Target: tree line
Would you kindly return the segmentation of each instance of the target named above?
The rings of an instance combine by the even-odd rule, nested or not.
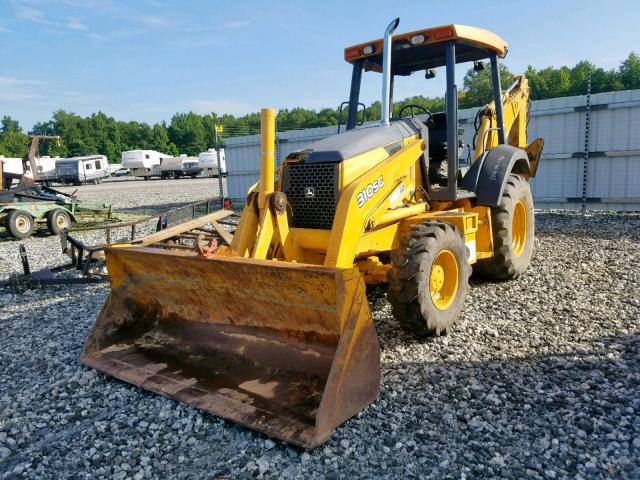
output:
[[[174,155],[182,153],[194,156],[215,145],[216,125],[221,138],[258,133],[260,125],[260,113],[252,113],[242,116],[187,113],[176,113],[168,124],[164,121],[150,125],[144,122],[116,120],[102,112],[83,117],[63,110],[54,113],[51,120],[35,124],[29,134],[56,134],[62,136],[62,142],[48,141],[40,145],[40,155],[68,157],[90,153],[105,154],[112,163],[120,161],[122,151],[137,149],[151,149]],[[532,100],[586,94],[589,72],[591,72],[591,93],[632,89],[640,89],[640,57],[633,51],[616,69],[606,70],[586,61],[579,62],[573,67],[549,67],[537,70],[530,65],[524,73],[528,77]],[[340,118],[339,108],[324,108],[318,111],[303,108],[281,109],[277,116],[278,131],[337,125]],[[459,103],[460,108],[476,107],[488,103],[492,97],[490,68],[482,70],[470,69],[465,75]],[[22,157],[26,148],[28,136],[11,116],[3,116],[0,128],[0,154],[9,157]],[[444,110],[444,97],[413,96],[394,103],[394,114],[398,115],[404,105],[417,104],[434,112]],[[367,122],[380,118],[380,102],[376,101],[359,113],[359,119]],[[501,84],[504,89],[512,83],[514,75],[505,65],[501,64]],[[341,123],[345,121],[347,111],[343,111]]]

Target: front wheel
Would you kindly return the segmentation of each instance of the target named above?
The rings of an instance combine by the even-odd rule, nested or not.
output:
[[[14,237],[18,239],[23,239],[30,236],[34,229],[35,225],[33,217],[27,212],[23,210],[16,209],[9,212],[6,217],[6,227],[9,233]]]
[[[533,251],[535,224],[533,201],[529,183],[522,176],[512,173],[507,180],[502,196],[498,205],[491,208],[491,214],[494,254],[492,258],[479,260],[474,267],[474,272],[483,277],[494,280],[505,280],[517,278],[525,271],[530,262]]]
[[[403,328],[421,337],[448,333],[458,318],[469,290],[468,280],[471,273],[471,268],[468,262],[469,252],[460,233],[450,224],[439,222],[428,222],[413,226],[409,237],[402,240],[401,247],[391,253],[392,267],[388,274],[389,284],[388,299],[391,304],[394,316]]]

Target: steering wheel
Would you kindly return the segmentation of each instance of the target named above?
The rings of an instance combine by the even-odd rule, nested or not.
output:
[[[425,107],[420,105],[414,104],[408,104],[404,106],[400,109],[399,116],[401,118],[404,116],[403,113],[406,109],[411,109],[411,116],[414,117],[414,109],[417,109],[421,111],[425,114],[429,116],[428,117],[424,123],[426,124],[427,122],[431,120],[432,122],[432,113]]]

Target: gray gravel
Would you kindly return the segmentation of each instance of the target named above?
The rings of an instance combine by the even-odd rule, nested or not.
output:
[[[208,199],[218,196],[219,182],[217,178],[207,178],[201,177],[194,179],[165,180],[155,179],[148,181],[137,180],[127,177],[112,178],[99,185],[84,185],[77,187],[53,187],[68,194],[76,191],[80,199],[86,202],[99,203],[109,203],[118,208],[123,209],[131,208],[136,210],[145,209],[155,211],[162,210],[187,203]],[[226,178],[222,181],[226,186]]]
[[[450,336],[418,342],[403,332],[392,318],[389,305],[379,291],[369,292],[382,349],[382,394],[376,403],[338,429],[326,445],[308,453],[80,366],[78,361],[85,337],[109,289],[103,285],[59,287],[14,294],[0,291],[0,478],[250,478],[352,478],[356,477],[509,478],[640,478],[640,215],[592,214],[585,218],[569,213],[539,212],[535,254],[532,266],[519,280],[506,283],[474,283],[460,322]],[[131,182],[131,189],[104,190],[100,200],[124,205],[178,202],[207,197],[204,182],[201,198],[182,182]],[[57,262],[57,239],[33,238],[25,242],[32,256],[43,264]],[[0,242],[0,278],[18,269],[17,241]],[[159,194],[141,195],[139,189],[150,183],[167,185]]]

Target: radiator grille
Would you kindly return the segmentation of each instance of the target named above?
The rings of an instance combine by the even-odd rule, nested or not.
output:
[[[291,226],[297,228],[332,229],[338,198],[338,172],[339,164],[296,164],[286,166],[284,170],[284,182],[283,186],[292,210]]]

